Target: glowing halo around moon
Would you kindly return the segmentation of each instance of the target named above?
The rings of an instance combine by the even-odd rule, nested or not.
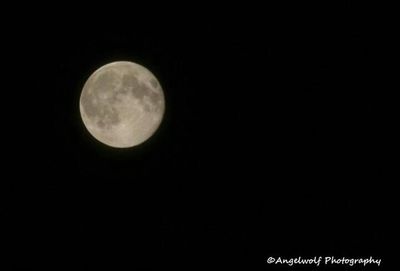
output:
[[[80,98],[80,111],[83,122],[90,134],[99,141],[109,146],[117,148],[128,148],[141,144],[152,136],[158,128],[162,120],[165,109],[165,103],[164,94],[159,82],[153,74],[146,68],[136,63],[124,61],[120,61],[107,64],[96,70],[88,79],[84,85]]]

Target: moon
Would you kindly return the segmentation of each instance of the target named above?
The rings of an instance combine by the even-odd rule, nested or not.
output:
[[[160,84],[156,77],[146,68],[136,63],[125,61],[117,61],[105,65],[96,70],[88,79],[84,85],[80,98],[80,111],[81,117],[85,126],[91,135],[99,141],[109,146],[117,148],[127,148],[139,145],[151,137],[157,130],[163,118],[165,107],[164,93]]]

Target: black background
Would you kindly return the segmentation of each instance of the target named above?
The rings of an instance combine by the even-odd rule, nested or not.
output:
[[[3,212],[9,225],[11,269],[20,270],[163,270],[203,268],[214,269],[268,270],[276,267],[264,263],[267,256],[302,257],[316,256],[383,257],[384,225],[384,186],[382,162],[382,124],[380,115],[383,99],[379,84],[374,23],[359,6],[341,4],[334,7],[297,5],[280,9],[271,6],[247,8],[240,5],[221,8],[210,6],[145,7],[111,4],[102,6],[103,12],[90,8],[58,6],[31,13],[16,25],[10,20],[4,58],[9,58],[13,99],[6,100],[3,108],[8,108],[10,139],[5,145],[9,174],[3,175],[7,186]],[[107,63],[119,60],[133,61],[145,66],[157,76],[166,95],[166,113],[160,128],[148,142],[131,149],[114,149],[97,142],[86,130],[79,116],[79,95],[85,81],[94,70]]]

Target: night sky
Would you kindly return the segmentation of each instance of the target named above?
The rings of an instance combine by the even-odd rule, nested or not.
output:
[[[9,226],[7,233],[12,239],[8,250],[12,270],[192,270],[197,267],[206,270],[267,270],[275,268],[264,263],[267,256],[305,257],[310,256],[383,257],[385,226],[379,215],[384,212],[382,152],[381,91],[375,65],[379,60],[375,53],[373,24],[356,8],[344,4],[337,7],[337,13],[324,6],[317,12],[309,7],[301,7],[309,13],[297,13],[297,7],[279,14],[271,7],[225,11],[214,8],[184,7],[155,11],[133,12],[134,8],[116,7],[103,13],[78,12],[60,7],[54,12],[33,15],[9,33],[7,58],[13,59],[11,82],[14,99],[4,102],[6,107],[19,108],[9,111],[11,141],[5,142],[7,160],[11,165],[2,178],[7,186],[2,211]],[[129,149],[114,149],[95,140],[84,127],[79,114],[79,98],[83,85],[92,72],[104,64],[119,60],[133,61],[146,67],[155,74],[163,88],[166,100],[166,112],[159,130],[145,144]],[[28,64],[28,71],[20,70]]]

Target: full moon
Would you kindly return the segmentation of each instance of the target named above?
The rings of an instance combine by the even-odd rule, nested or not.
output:
[[[124,61],[119,61],[107,64],[96,70],[88,79],[84,85],[80,98],[80,112],[84,124],[92,136],[101,142],[109,146],[117,148],[128,148],[141,144],[153,135],[161,123],[164,114],[165,106],[164,94],[159,82],[153,74],[146,68],[136,63]]]

